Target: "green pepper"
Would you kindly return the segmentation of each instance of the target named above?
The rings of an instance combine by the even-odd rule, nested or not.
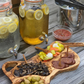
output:
[[[47,53],[41,52],[37,55],[45,57],[47,55],[45,54]]]
[[[55,47],[59,49],[59,51],[60,53],[63,49],[64,51],[64,45],[63,45],[60,43],[56,41],[55,44],[56,42],[59,47]]]
[[[61,47],[61,51],[64,50],[64,45],[63,45],[59,43],[58,46]]]
[[[51,52],[54,56],[55,53],[55,50],[51,50]]]
[[[47,50],[50,50],[50,46],[47,46]]]
[[[41,51],[38,55],[40,56],[40,59],[44,60],[45,56],[46,58],[46,53],[42,52]]]

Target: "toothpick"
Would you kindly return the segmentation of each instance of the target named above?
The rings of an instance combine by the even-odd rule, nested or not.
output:
[[[62,66],[61,63],[61,57],[62,57],[60,53],[59,65],[61,67]]]
[[[24,54],[23,53],[23,58],[24,58],[26,65],[27,63],[27,61]]]
[[[67,44],[67,56],[68,58],[68,53],[69,47]]]

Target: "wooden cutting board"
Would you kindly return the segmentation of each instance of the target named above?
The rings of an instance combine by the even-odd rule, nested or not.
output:
[[[60,55],[59,55],[51,60],[47,62],[43,62],[45,63],[46,66],[47,64],[50,74],[51,75],[45,76],[40,76],[41,79],[43,79],[45,84],[50,84],[50,82],[53,78],[54,77],[59,73],[61,72],[68,71],[76,70],[80,62],[80,59],[76,52],[75,52],[69,48],[68,51],[69,52],[74,54],[75,58],[74,57],[75,63],[75,64],[69,66],[69,67],[61,69],[57,69],[52,66],[52,61],[58,61],[60,57]],[[22,64],[21,63],[25,62],[23,61],[8,61],[10,62],[5,62],[7,63],[3,64],[2,69],[6,76],[8,76],[8,77],[12,82],[12,84],[20,84],[20,83],[23,79],[28,77],[31,76],[38,76],[36,75],[28,75],[21,77],[17,77],[14,75],[14,71],[18,68],[16,67]],[[38,55],[36,55],[30,59],[27,60],[28,63],[32,62],[33,63],[37,63],[41,61],[42,62],[40,58],[39,59]],[[6,69],[9,67],[13,67],[10,71],[6,71]],[[65,49],[59,54],[63,54],[62,53],[67,51],[66,46]],[[52,44],[55,42],[51,43]]]

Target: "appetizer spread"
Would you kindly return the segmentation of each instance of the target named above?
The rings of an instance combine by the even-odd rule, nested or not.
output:
[[[80,62],[80,59],[78,55],[72,50],[67,46],[62,44],[61,42],[57,41],[56,41],[52,43],[48,46],[47,47],[46,49],[41,49],[44,50],[38,53],[38,54],[27,60],[26,59],[25,57],[24,60],[25,58],[25,62],[23,61],[14,61],[8,62],[4,64],[3,64],[2,68],[3,72],[7,75],[12,82],[12,84],[50,84],[51,79],[59,72],[66,71],[76,70]],[[13,67],[10,71],[6,71],[10,66]],[[22,56],[24,57],[24,55]]]

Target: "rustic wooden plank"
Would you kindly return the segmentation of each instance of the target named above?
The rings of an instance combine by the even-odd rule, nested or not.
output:
[[[57,12],[58,8],[58,6],[56,5],[54,0],[47,0],[49,1],[45,0],[44,1],[44,3],[48,5],[49,7],[50,13],[48,14],[52,14]]]
[[[17,14],[18,16],[19,14],[19,10],[18,12],[19,8],[18,7],[14,7],[13,10],[13,12]]]
[[[49,29],[57,25],[58,23],[56,15],[58,15],[56,13],[49,16],[49,25],[48,29]]]
[[[82,47],[78,48],[71,48],[76,52],[77,52],[81,59],[81,62],[77,70],[69,72],[62,73],[58,75],[52,80],[50,84],[77,84],[83,80],[84,80],[84,70],[83,65],[84,67],[84,61],[83,63],[84,59],[83,52],[84,52],[84,48]],[[19,52],[18,57],[18,59],[16,59],[13,57],[7,58],[9,59],[1,60],[0,63],[0,84],[11,84],[11,81],[7,78],[9,77],[7,77],[2,73],[1,68],[4,63],[8,61],[12,61],[15,60],[13,61],[17,60],[15,61],[19,60],[23,60],[23,57],[21,51],[22,53],[23,51],[27,59],[31,58],[33,56],[37,54],[35,53],[38,53],[36,49],[35,51],[35,46],[32,46],[28,47],[29,45],[23,42],[21,42],[21,44],[20,49],[21,47],[25,49],[24,50],[20,50],[21,52]],[[54,28],[57,24],[57,19],[56,17],[58,6],[56,6],[56,3],[55,5],[54,0],[45,0],[45,2],[49,7],[50,11],[49,24],[49,32],[50,34],[53,30],[53,26]],[[80,31],[82,29],[80,29],[78,33],[78,30],[76,35],[76,32],[75,32],[70,40],[66,41],[67,42],[84,42],[84,37],[83,39],[84,34],[84,30]],[[44,41],[42,44],[36,45],[43,48],[44,48],[52,42],[56,40],[53,36],[54,35],[51,35],[47,38],[49,38],[49,41],[47,45],[46,46]],[[12,3],[16,4],[18,3],[14,2]],[[18,12],[17,8],[15,11],[17,10]],[[12,0],[15,1],[17,0]],[[82,27],[84,27],[83,25]],[[82,38],[81,36],[82,34]],[[25,45],[25,48],[24,47]]]
[[[0,84],[11,84],[11,82],[5,74],[4,76],[0,77]]]
[[[12,4],[15,5],[16,4],[20,4],[20,0],[12,0]]]
[[[84,84],[84,80],[82,77],[82,82],[81,80],[79,84]]]

